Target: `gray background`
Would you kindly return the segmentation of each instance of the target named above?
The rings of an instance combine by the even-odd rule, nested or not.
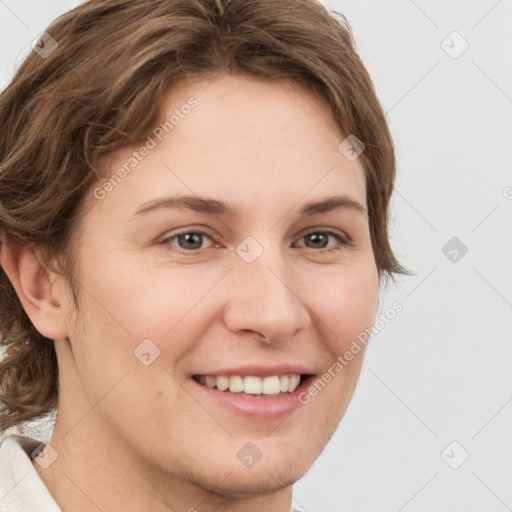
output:
[[[294,487],[294,501],[309,512],[357,511],[441,511],[488,512],[512,510],[512,264],[512,65],[512,4],[510,0],[411,1],[346,0],[323,3],[345,14],[351,23],[359,51],[372,76],[388,116],[397,148],[399,175],[393,205],[392,243],[401,261],[418,275],[398,280],[382,293],[382,312],[397,300],[404,308],[371,342],[356,394],[335,436],[309,473]],[[80,3],[75,1],[0,0],[0,88],[4,87],[38,35],[56,16]],[[466,453],[470,456],[456,470]],[[454,237],[453,245],[442,248]]]

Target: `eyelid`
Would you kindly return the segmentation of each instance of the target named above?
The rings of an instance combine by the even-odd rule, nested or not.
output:
[[[334,236],[339,236],[342,241],[347,244],[351,244],[352,240],[345,232],[336,228],[328,227],[315,227],[313,228],[308,228],[304,231],[299,233],[299,238],[301,238],[308,235],[308,234],[320,232],[321,233],[326,233],[330,234]]]
[[[212,239],[216,237],[211,229],[205,226],[199,225],[197,226],[193,225],[182,228],[177,228],[177,230],[168,232],[160,237],[159,238],[160,242],[163,242],[167,240],[183,234],[193,233],[197,233],[206,235]]]

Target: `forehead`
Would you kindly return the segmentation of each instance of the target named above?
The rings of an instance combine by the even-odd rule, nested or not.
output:
[[[129,202],[133,211],[138,204],[166,193],[172,194],[183,193],[222,198],[245,203],[250,207],[265,207],[269,213],[303,197],[307,200],[334,192],[347,194],[365,204],[365,186],[364,171],[360,159],[351,162],[338,148],[346,136],[342,133],[326,103],[305,89],[285,81],[265,81],[243,76],[223,76],[212,80],[183,81],[171,90],[163,106],[160,121],[149,134],[151,148],[102,201],[102,207],[121,208]],[[141,144],[115,151],[102,159],[101,165],[108,177],[127,162],[139,148]]]

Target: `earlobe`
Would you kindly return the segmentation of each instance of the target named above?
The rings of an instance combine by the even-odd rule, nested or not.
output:
[[[62,301],[60,297],[56,297],[56,288],[54,287],[55,277],[42,263],[33,249],[9,237],[4,235],[0,248],[0,264],[14,287],[21,303],[25,311],[36,328],[44,336],[51,339],[61,339],[68,336],[67,328],[65,320],[65,313],[61,305]]]

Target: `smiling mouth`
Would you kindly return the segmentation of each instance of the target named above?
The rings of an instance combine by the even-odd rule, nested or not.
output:
[[[291,374],[262,377],[254,376],[226,375],[213,376],[205,375],[194,375],[193,378],[200,384],[219,391],[254,398],[266,398],[284,396],[294,392],[304,381],[307,375]]]

